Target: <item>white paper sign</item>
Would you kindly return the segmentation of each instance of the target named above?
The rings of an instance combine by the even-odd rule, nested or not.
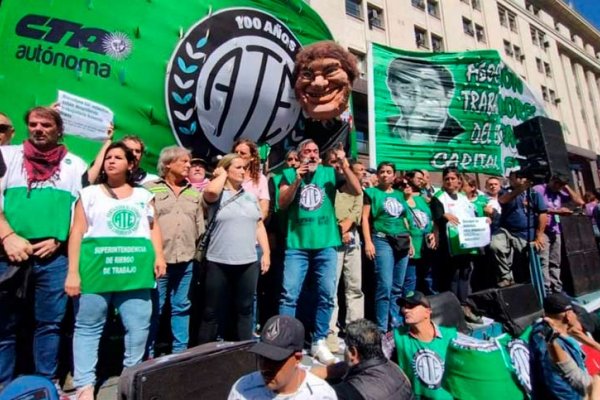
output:
[[[113,112],[108,108],[98,103],[92,101],[60,90],[58,96],[58,100],[60,107],[60,113],[64,123],[64,128],[65,134],[70,134],[83,137],[94,140],[101,140],[106,139],[108,127],[113,120]]]
[[[487,221],[487,218],[483,217],[476,217],[472,218],[464,218],[460,220],[460,223],[457,227],[460,245],[460,247],[465,249],[483,247],[489,244],[491,240],[490,231],[490,226]]]

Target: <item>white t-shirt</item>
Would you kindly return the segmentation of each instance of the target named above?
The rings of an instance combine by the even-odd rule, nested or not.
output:
[[[260,400],[264,399],[291,400],[319,399],[320,400],[333,400],[337,399],[335,392],[328,383],[309,372],[306,372],[305,378],[296,392],[289,394],[278,394],[268,389],[265,385],[264,381],[260,372],[255,372],[244,376],[237,381],[233,386],[228,396],[228,400]]]

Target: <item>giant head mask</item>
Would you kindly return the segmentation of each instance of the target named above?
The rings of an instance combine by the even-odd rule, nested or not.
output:
[[[346,110],[354,79],[358,76],[357,61],[352,54],[334,42],[327,41],[313,44],[304,48],[297,54],[294,72],[295,84],[295,92],[298,100],[305,113],[311,118],[318,121],[329,120],[339,116]]]

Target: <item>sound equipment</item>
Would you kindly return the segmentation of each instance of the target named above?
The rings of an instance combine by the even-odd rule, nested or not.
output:
[[[257,370],[255,355],[246,351],[256,342],[250,341],[242,342],[217,342],[201,345],[181,353],[160,357],[124,370],[119,380],[118,399],[123,400],[138,400],[199,399],[214,400],[227,398],[229,392],[232,386],[241,376]]]
[[[484,315],[493,319],[503,324],[505,330],[514,336],[518,336],[531,324],[537,319],[541,317],[543,312],[535,291],[531,284],[517,284],[504,288],[496,288],[488,289],[471,294],[469,298]]]
[[[456,296],[451,292],[443,292],[438,294],[426,297],[430,303],[432,311],[431,320],[438,325],[457,328],[458,331],[467,334],[471,332],[466,322],[462,308],[460,303]]]
[[[573,296],[581,296],[595,291],[600,290],[600,257],[595,239],[591,222],[587,216],[583,215],[561,216],[562,243],[564,251],[561,266],[561,279],[566,292]]]
[[[526,121],[512,129],[517,140],[517,149],[519,153],[525,159],[520,159],[521,171],[529,178],[537,183],[546,181],[552,176],[557,176],[566,181],[570,181],[570,170],[566,147],[560,124],[558,121],[543,117],[538,116]]]

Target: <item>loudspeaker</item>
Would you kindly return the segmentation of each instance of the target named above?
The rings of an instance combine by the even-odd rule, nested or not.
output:
[[[537,182],[545,181],[552,176],[557,176],[566,181],[570,181],[570,172],[567,151],[561,127],[559,122],[545,117],[538,116],[526,121],[512,129],[517,140],[517,149],[519,153],[525,159],[520,159],[521,170],[529,177]]]
[[[426,297],[430,303],[432,311],[431,320],[438,325],[457,328],[458,331],[466,334],[470,333],[464,315],[460,302],[454,294],[449,291]]]
[[[126,369],[120,377],[118,399],[124,400],[189,399],[226,399],[232,386],[241,376],[257,370],[255,354],[246,351],[256,342],[250,341],[243,342],[218,342],[201,345],[181,353],[160,357]]]
[[[471,294],[469,298],[484,315],[491,318],[503,324],[505,330],[514,336],[519,336],[529,325],[542,316],[542,309],[535,292],[534,287],[530,284],[517,284],[504,288],[494,288],[481,291]]]
[[[579,296],[599,290],[600,290],[600,257],[593,231],[592,224],[588,217],[584,215],[561,216],[562,244],[564,249],[561,266],[561,279],[566,292],[573,296]]]
[[[585,215],[571,215],[569,216],[561,216],[560,219],[562,235],[562,241],[566,254],[567,255],[584,252],[597,251],[597,246],[594,234],[591,220]]]

